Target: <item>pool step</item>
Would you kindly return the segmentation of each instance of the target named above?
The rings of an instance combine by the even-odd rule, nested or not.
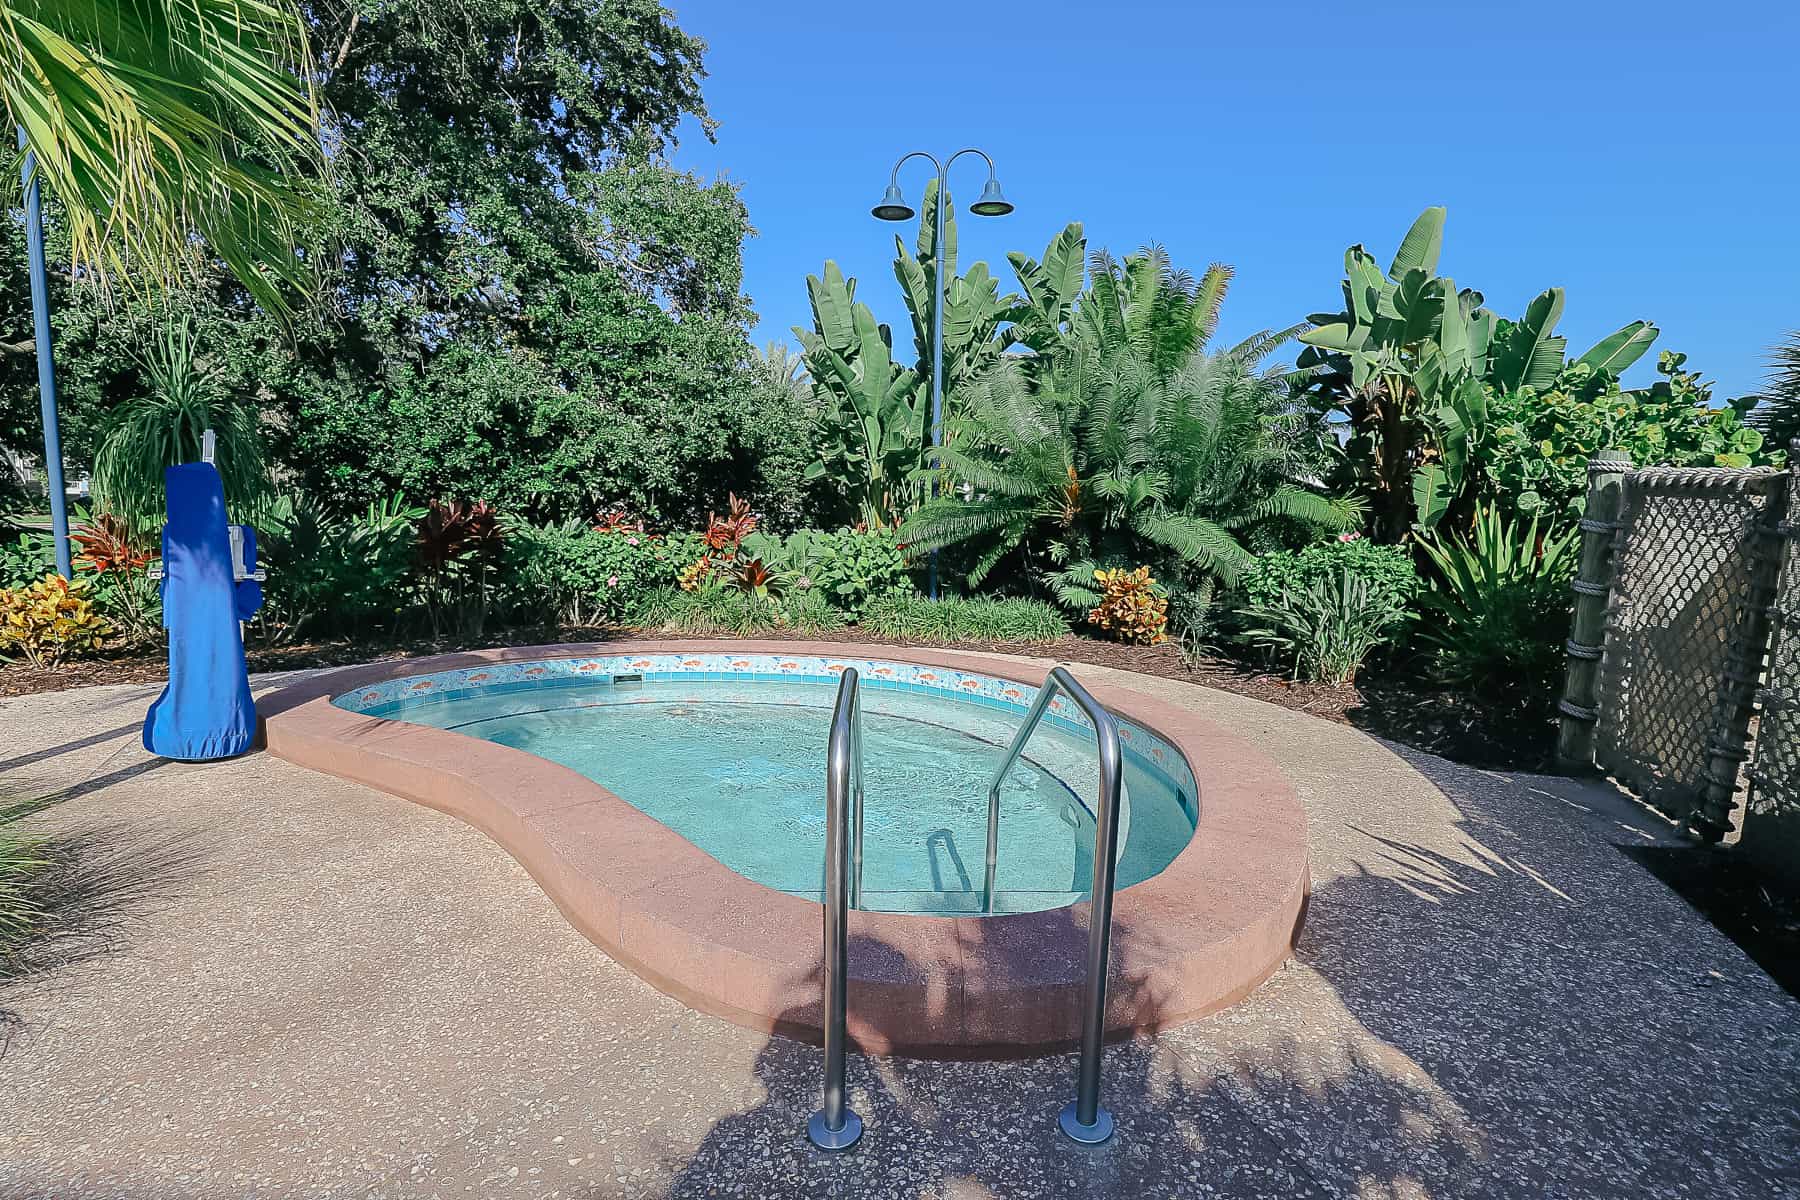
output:
[[[924,915],[979,915],[982,910],[982,898],[979,892],[945,892],[926,890],[865,890],[861,896],[863,910]],[[1038,911],[1067,906],[1087,898],[1087,892],[1061,891],[1037,891],[1002,889],[996,892],[994,911],[1000,913]]]

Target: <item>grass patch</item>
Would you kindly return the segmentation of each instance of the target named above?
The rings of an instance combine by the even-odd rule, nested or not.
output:
[[[848,619],[816,591],[793,592],[779,599],[731,589],[703,589],[692,592],[665,586],[648,592],[634,605],[630,623],[656,633],[693,636],[747,636],[781,629],[803,633],[825,632],[842,629]]]
[[[911,596],[880,598],[869,603],[860,622],[865,629],[883,636],[951,641],[984,641],[1038,643],[1053,641],[1070,633],[1070,625],[1060,612],[1045,602],[1025,599],[959,598],[933,600]]]

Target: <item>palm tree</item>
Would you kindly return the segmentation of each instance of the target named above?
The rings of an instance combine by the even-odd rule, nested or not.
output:
[[[1757,398],[1760,402],[1751,421],[1778,447],[1785,448],[1795,438],[1800,436],[1800,330],[1796,330],[1770,350],[1768,361],[1771,371],[1767,384]]]
[[[905,523],[900,536],[926,550],[965,543],[975,551],[968,582],[978,585],[1001,561],[1015,556],[1067,606],[1078,609],[1093,604],[1092,572],[1101,565],[1147,565],[1194,580],[1233,582],[1254,555],[1248,546],[1285,521],[1313,531],[1350,529],[1359,515],[1353,506],[1315,493],[1297,480],[1303,458],[1283,416],[1287,402],[1281,374],[1257,369],[1270,340],[1261,336],[1231,350],[1211,353],[1196,348],[1172,374],[1160,372],[1154,357],[1129,346],[1106,354],[1080,339],[1050,356],[1005,361],[974,384],[941,457],[951,488]]]
[[[810,393],[811,383],[804,354],[793,350],[785,341],[771,340],[762,347],[751,347],[751,368],[759,380],[777,391],[786,391],[798,397]]]
[[[303,283],[307,265],[295,249],[303,240],[312,209],[308,181],[324,164],[305,24],[293,0],[0,0],[0,76],[9,120],[22,130],[42,187],[63,207],[75,265],[102,280],[167,280],[196,269],[200,243],[227,267],[260,304],[279,313],[288,307],[279,285]]]

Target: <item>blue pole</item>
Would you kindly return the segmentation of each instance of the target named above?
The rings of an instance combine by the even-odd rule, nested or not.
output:
[[[36,174],[34,157],[28,150],[21,165],[21,177],[25,192],[26,230],[42,417],[44,429],[45,460],[56,565],[59,574],[66,579],[73,579],[69,530],[57,408],[39,182]],[[22,127],[18,132],[19,149],[27,150],[26,134]]]
[[[945,199],[949,163],[945,163],[939,170],[936,192],[936,223],[934,233],[932,359],[931,400],[931,444],[934,449],[942,446],[942,332],[946,287],[945,274]],[[930,554],[928,578],[930,600],[939,599],[938,567],[938,550],[933,549]],[[937,461],[933,454],[932,467],[936,469]],[[937,485],[934,478],[934,494]]]

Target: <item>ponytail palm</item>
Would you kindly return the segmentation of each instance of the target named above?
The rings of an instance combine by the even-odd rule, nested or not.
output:
[[[303,281],[305,264],[296,251],[309,216],[306,177],[322,167],[318,109],[310,81],[310,55],[300,10],[289,0],[0,0],[0,76],[9,122],[23,129],[43,189],[62,206],[75,264],[102,279],[168,279],[193,269],[199,241],[229,268],[261,305],[279,311],[286,306],[278,285]]]
[[[1091,603],[1086,582],[1097,564],[1127,563],[1232,583],[1253,557],[1249,546],[1261,529],[1283,521],[1320,531],[1352,528],[1356,510],[1297,483],[1300,461],[1280,422],[1284,394],[1278,378],[1258,371],[1252,350],[1194,354],[1167,376],[1150,357],[1127,350],[1103,355],[1080,344],[1043,359],[1004,362],[969,389],[940,462],[953,487],[907,521],[902,536],[926,549],[966,544],[975,551],[969,582],[978,584],[1001,560],[1020,554],[1069,606]]]

